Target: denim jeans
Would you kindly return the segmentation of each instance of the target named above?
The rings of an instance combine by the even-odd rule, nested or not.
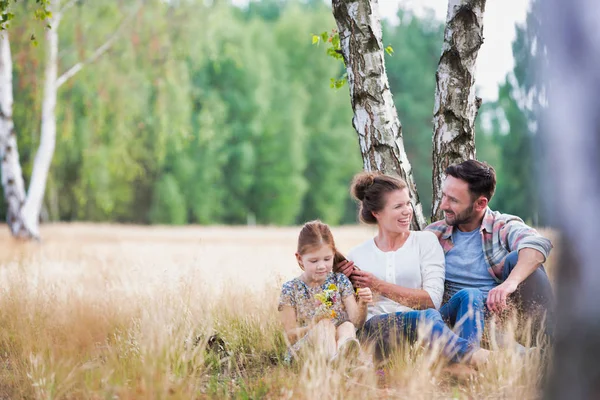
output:
[[[527,278],[520,284],[515,292],[510,296],[516,306],[521,317],[531,318],[533,322],[533,340],[540,329],[552,340],[553,335],[554,307],[554,297],[553,290],[545,270],[543,266],[540,266]],[[513,251],[505,258],[502,278],[506,279],[512,271],[518,260],[518,251]],[[545,322],[543,326],[541,325],[545,317]]]
[[[485,309],[483,293],[479,289],[467,288],[459,291],[452,296],[449,301],[442,306],[439,311],[443,319],[451,326],[456,334],[470,343],[476,346],[480,344],[484,326],[484,319]]]
[[[414,342],[417,338],[421,324],[425,324],[423,331],[426,335],[423,339],[430,344],[438,338],[448,339],[443,349],[443,354],[450,360],[456,362],[467,359],[478,346],[454,334],[443,321],[439,312],[434,309],[391,313],[378,315],[369,319],[359,333],[360,338],[375,343],[376,356],[381,359],[389,356],[390,350],[404,341]]]

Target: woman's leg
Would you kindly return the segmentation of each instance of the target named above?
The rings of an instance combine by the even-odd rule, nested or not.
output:
[[[372,318],[365,324],[364,333],[375,341],[383,356],[389,355],[390,345],[394,345],[403,340],[415,341],[418,337],[420,324],[426,324],[422,332],[426,335],[424,339],[430,344],[439,339],[447,341],[443,349],[444,355],[449,359],[455,361],[472,361],[479,364],[487,353],[486,349],[479,351],[478,343],[472,343],[458,336],[447,327],[438,311],[433,309],[428,310],[403,312],[381,315]]]
[[[479,345],[481,341],[484,325],[484,316],[485,306],[483,293],[478,289],[470,288],[468,289],[463,289],[454,294],[451,298],[439,311],[442,317],[453,329],[456,334],[462,338],[472,343]]]

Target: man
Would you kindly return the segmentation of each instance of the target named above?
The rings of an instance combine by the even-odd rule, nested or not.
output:
[[[514,304],[523,316],[532,318],[537,325],[545,314],[548,322],[551,318],[553,295],[548,277],[542,265],[549,255],[552,245],[550,241],[528,226],[518,217],[491,210],[488,205],[495,191],[496,179],[494,168],[474,159],[447,167],[442,190],[441,208],[445,215],[445,219],[429,225],[426,229],[436,234],[444,250],[446,263],[445,302],[439,312],[452,324],[468,317],[457,296],[462,289],[479,289],[486,300],[487,309],[492,313],[500,313],[507,308],[509,302]],[[547,322],[546,333],[552,335]]]

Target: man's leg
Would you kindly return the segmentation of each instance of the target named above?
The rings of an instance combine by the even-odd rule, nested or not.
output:
[[[545,334],[551,339],[553,335],[553,327],[554,295],[553,290],[548,277],[543,266],[542,265],[520,284],[515,293],[511,296],[515,302],[518,310],[521,315],[526,318],[531,318],[533,325],[533,339],[535,339],[538,329],[542,328]],[[517,263],[518,259],[518,251],[513,251],[505,258],[503,273],[503,279],[506,279]],[[543,322],[544,326],[540,326]]]
[[[449,301],[441,307],[439,311],[442,317],[453,329],[457,335],[471,343],[480,344],[484,323],[484,300],[483,294],[479,289],[471,288],[459,290]]]

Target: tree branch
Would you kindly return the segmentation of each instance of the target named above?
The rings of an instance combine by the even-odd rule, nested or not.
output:
[[[58,12],[62,14],[64,12],[71,8],[78,0],[71,0],[66,3],[66,4],[62,6]]]
[[[96,49],[90,57],[83,61],[79,62],[74,65],[61,75],[58,78],[56,82],[56,87],[58,88],[84,68],[85,66],[94,62],[108,50],[114,43],[123,29],[129,22],[140,8],[139,5],[129,16],[125,17],[121,23],[105,43]],[[72,0],[69,4],[73,3],[78,0]]]

